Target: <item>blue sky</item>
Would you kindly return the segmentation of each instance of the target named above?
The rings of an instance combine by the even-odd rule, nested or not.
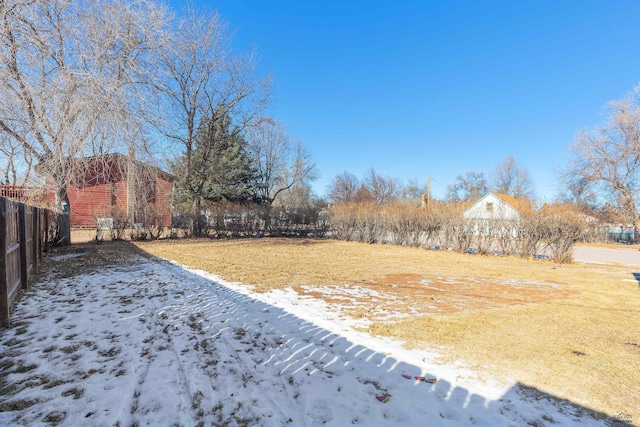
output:
[[[379,173],[406,181],[412,178],[424,183],[431,175],[433,196],[442,198],[457,175],[471,169],[491,175],[497,164],[511,154],[532,174],[537,194],[542,200],[551,200],[558,192],[557,174],[569,161],[568,146],[577,131],[603,122],[605,102],[624,96],[640,83],[640,1],[506,1],[502,2],[456,1],[283,1],[223,0],[205,4],[216,9],[234,32],[234,50],[245,51],[254,44],[260,53],[262,70],[272,73],[277,87],[270,112],[285,124],[291,135],[304,141],[315,159],[321,177],[314,185],[315,192],[322,196],[333,177],[345,170],[362,177],[371,166]]]

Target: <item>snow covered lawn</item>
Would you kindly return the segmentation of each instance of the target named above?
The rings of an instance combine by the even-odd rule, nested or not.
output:
[[[519,384],[503,386],[483,383],[463,367],[440,365],[433,351],[405,351],[398,342],[373,337],[353,329],[353,324],[319,299],[301,296],[289,289],[253,295],[244,285],[228,283],[207,273],[194,271],[157,259],[138,256],[101,267],[88,274],[44,277],[19,299],[12,316],[13,327],[0,331],[0,425],[137,426],[232,426],[239,425],[282,426],[437,426],[608,425],[607,419],[593,419],[588,411]],[[415,376],[438,377],[436,385],[413,380]],[[61,263],[82,259],[82,255],[49,261]],[[375,396],[391,396],[386,404],[378,401]]]

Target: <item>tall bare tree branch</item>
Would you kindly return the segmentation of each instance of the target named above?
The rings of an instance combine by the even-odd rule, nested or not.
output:
[[[493,190],[499,193],[506,194],[517,199],[523,198],[530,199],[534,198],[533,183],[529,174],[516,160],[513,156],[508,156],[505,160],[496,167],[493,176]]]
[[[633,224],[636,228],[640,227],[640,219],[638,207],[640,192],[640,86],[636,91],[619,100],[610,102],[608,106],[608,119],[603,125],[591,130],[579,132],[576,136],[571,148],[573,155],[573,159],[567,174],[568,182],[580,182],[583,187],[589,185],[594,186],[599,189],[600,194],[616,203],[629,218],[629,222]]]
[[[231,35],[226,25],[217,14],[188,7],[173,23],[175,29],[170,42],[162,52],[160,63],[165,79],[158,87],[163,94],[164,101],[158,114],[159,120],[152,120],[158,130],[174,143],[175,155],[183,164],[178,183],[190,193],[195,212],[195,217],[199,219],[203,187],[207,179],[204,173],[208,170],[207,157],[209,150],[196,150],[196,136],[199,126],[214,119],[232,118],[230,131],[233,137],[244,131],[250,124],[254,123],[267,104],[271,79],[259,77],[255,70],[256,64],[253,55],[233,55],[230,48]],[[200,223],[198,219],[193,223],[195,236],[200,235]]]
[[[248,129],[248,148],[253,158],[259,180],[259,190],[260,196],[269,206],[276,200],[281,193],[303,183],[311,181],[316,178],[316,167],[303,143],[299,141],[294,141],[286,132],[283,126],[272,118],[265,118],[258,125]]]
[[[103,139],[98,145],[103,152],[123,144],[130,145],[141,132],[135,112],[146,102],[144,90],[154,72],[152,56],[165,41],[164,28],[167,21],[167,10],[155,2],[142,0],[77,0],[6,0],[0,3],[0,93],[4,101],[0,107],[0,132],[20,142],[24,151],[35,158],[39,164],[38,171],[52,187],[56,195],[55,206],[61,215],[70,202],[65,188],[70,176],[75,176],[70,167],[80,163],[69,160],[94,153],[96,140]],[[69,242],[69,222],[64,220],[60,239]]]

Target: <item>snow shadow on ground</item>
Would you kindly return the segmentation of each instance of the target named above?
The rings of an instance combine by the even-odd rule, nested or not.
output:
[[[430,366],[409,363],[369,347],[372,337],[360,344],[258,299],[233,290],[222,280],[211,280],[156,258],[137,257],[101,267],[95,272],[64,277],[47,276],[20,297],[13,314],[13,326],[0,333],[0,425],[50,425],[137,426],[145,425],[218,426],[252,425],[271,426],[344,426],[349,424],[371,426],[432,426],[606,425],[618,421],[518,383],[499,398],[490,398],[480,385],[471,387],[455,379],[439,378],[436,385],[414,380],[415,376],[431,376]],[[377,400],[376,396],[390,396],[387,404]],[[58,259],[59,267],[68,260]]]

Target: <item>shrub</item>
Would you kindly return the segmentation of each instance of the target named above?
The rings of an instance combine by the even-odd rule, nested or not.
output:
[[[525,257],[534,257],[549,254],[553,260],[559,262],[571,262],[571,252],[575,243],[585,236],[587,228],[582,216],[573,212],[560,209],[547,209],[542,212],[523,213],[519,221],[485,220],[466,220],[463,215],[462,206],[442,204],[433,206],[428,209],[415,206],[405,205],[396,202],[380,205],[370,203],[334,204],[328,210],[330,229],[333,237],[342,240],[350,240],[371,243],[381,240],[397,245],[424,246],[428,248],[441,245],[459,252],[471,252],[480,254],[497,253],[503,255],[517,255]]]

